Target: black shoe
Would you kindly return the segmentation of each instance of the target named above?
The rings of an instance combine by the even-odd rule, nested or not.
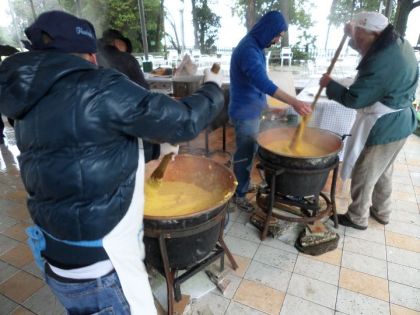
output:
[[[371,207],[370,210],[370,216],[379,223],[383,225],[387,225],[389,222],[390,221],[386,221],[379,218],[374,212],[374,210],[373,212]]]
[[[337,215],[338,223],[341,225],[354,228],[360,230],[366,230],[367,228],[367,226],[362,226],[354,223],[344,214],[339,214]],[[334,220],[333,216],[332,215],[329,219]]]
[[[237,208],[242,211],[249,213],[253,212],[255,209],[253,205],[244,197],[235,197],[234,200],[234,202]]]

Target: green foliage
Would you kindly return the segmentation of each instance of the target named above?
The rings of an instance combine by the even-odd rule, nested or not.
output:
[[[350,20],[353,14],[362,11],[378,11],[380,6],[381,0],[335,0],[335,6],[331,12],[328,18],[333,25],[338,26],[342,26],[346,22]],[[395,12],[397,4],[397,0],[393,0],[391,19]]]
[[[292,45],[293,59],[296,60],[309,60],[310,58],[309,51],[315,47],[315,44],[317,37],[310,34],[305,30],[304,30],[301,35],[299,35],[298,39],[299,39],[297,43],[293,46]]]
[[[273,0],[269,1],[263,0],[255,0],[255,5],[256,21],[266,13],[272,10],[281,10],[286,17],[290,24],[292,24],[302,28],[306,28],[313,25],[310,14],[310,9],[313,5],[313,1],[309,0],[303,1],[295,0]],[[244,22],[246,15],[246,10],[249,0],[236,0],[234,6],[234,11]],[[287,13],[282,10],[284,6],[288,8]],[[283,1],[288,1],[287,5],[282,4]]]
[[[218,31],[220,27],[220,16],[219,16],[212,12],[208,5],[208,0],[199,0],[195,2],[195,7],[193,7],[193,16],[195,16],[198,36],[201,53],[210,54],[216,52],[216,48],[215,43],[218,37]]]
[[[269,1],[261,0],[255,0],[255,7],[256,21],[266,13],[272,10],[280,10],[284,15],[290,24],[297,26],[299,31],[303,31],[303,35],[299,35],[299,45],[302,47],[309,45],[313,46],[316,39],[316,37],[311,34],[307,33],[304,30],[314,25],[310,14],[314,4],[312,0],[301,1],[299,0],[273,0]],[[249,0],[236,0],[234,10],[235,13],[245,21],[246,11]],[[286,33],[286,38],[282,38],[282,44],[288,47],[288,39]]]
[[[81,10],[81,16],[94,24],[98,39],[102,36],[102,32],[108,28],[114,28],[119,30],[127,37],[131,39],[134,51],[142,50],[139,14],[137,0],[80,0]],[[149,49],[151,51],[159,51],[161,48],[161,40],[163,36],[163,19],[159,19],[160,9],[160,0],[144,0],[144,2]],[[33,22],[33,16],[28,0],[10,0],[12,8],[15,14],[19,32],[24,39],[23,31],[29,24]],[[32,0],[36,11],[37,15],[45,11],[54,9],[61,10],[77,15],[76,0]],[[157,35],[158,23],[162,23],[158,33]],[[12,38],[15,44],[19,42],[17,38]],[[10,26],[11,31],[13,26]]]

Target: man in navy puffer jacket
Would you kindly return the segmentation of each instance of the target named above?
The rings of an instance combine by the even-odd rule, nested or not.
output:
[[[253,210],[253,206],[248,202],[245,196],[248,191],[250,182],[250,174],[257,145],[255,140],[260,124],[260,116],[263,110],[267,108],[266,94],[290,105],[301,115],[310,114],[310,104],[301,101],[281,90],[268,78],[266,66],[265,49],[278,42],[287,30],[287,24],[282,14],[278,11],[270,11],[263,16],[251,30],[239,43],[232,54],[230,70],[230,92],[229,115],[235,128],[236,142],[236,151],[234,155],[234,172],[238,181],[235,200],[238,208],[248,212]]]
[[[46,281],[70,314],[89,314],[109,311],[118,314],[156,314],[147,274],[143,264],[142,223],[144,196],[144,162],[160,155],[157,150],[144,154],[142,139],[158,143],[176,143],[193,139],[222,109],[224,98],[219,85],[222,79],[213,73],[196,93],[179,101],[146,90],[131,81],[127,77],[112,69],[99,69],[96,65],[96,35],[91,23],[61,11],[51,11],[40,15],[32,25],[25,30],[30,51],[16,54],[2,63],[0,69],[0,112],[16,120],[16,139],[20,152],[19,161],[22,179],[28,194],[28,207],[35,226],[28,230],[32,250],[41,268],[45,267]]]

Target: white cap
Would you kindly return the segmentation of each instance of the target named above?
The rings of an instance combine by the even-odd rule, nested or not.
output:
[[[355,15],[352,21],[352,24],[356,27],[358,27],[363,28],[369,31],[380,32],[381,32],[387,27],[389,23],[388,18],[383,15],[383,14],[376,12],[360,12]]]

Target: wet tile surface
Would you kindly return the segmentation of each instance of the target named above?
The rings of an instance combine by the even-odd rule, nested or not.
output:
[[[338,292],[337,303],[336,309],[341,312],[347,314],[373,314],[377,315],[381,314],[385,315],[389,314],[389,303],[381,300],[377,299],[361,294],[348,290],[340,288]]]
[[[284,299],[285,294],[283,292],[273,289],[252,281],[243,280],[234,297],[234,301],[238,302],[268,314],[278,314],[278,310],[280,309]]]
[[[340,287],[354,292],[359,293],[379,299],[385,301],[389,301],[388,285],[388,281],[385,279],[373,276],[363,273],[351,270],[346,268],[342,268],[340,274],[340,280],[339,285]]]
[[[297,233],[303,228],[293,224],[288,231],[276,238],[268,238],[261,243],[259,231],[249,224],[249,214],[236,211],[230,214],[230,221],[225,233],[225,240],[239,267],[236,271],[231,270],[230,260],[225,259],[225,265],[228,270],[226,278],[230,282],[224,294],[215,289],[191,303],[188,315],[266,315],[323,314],[327,315],[358,314],[420,315],[420,309],[420,139],[412,136],[398,157],[393,178],[394,190],[390,224],[385,227],[370,219],[368,230],[362,231],[342,227],[338,229],[341,239],[337,249],[318,256],[310,256],[298,252],[294,246]],[[12,140],[8,146],[0,145],[0,159],[4,160],[8,171],[0,171],[0,314],[34,314],[41,315],[66,313],[45,283],[28,250],[24,230],[31,222],[26,207],[26,196],[12,152],[17,152]],[[348,186],[343,187],[341,182],[337,200],[338,211],[344,214],[349,204]],[[211,133],[209,147],[215,147],[214,142],[220,141],[221,135]],[[228,134],[228,150],[233,151],[232,130]],[[203,147],[203,138],[201,138],[191,145]],[[254,181],[258,184],[259,178],[255,177]],[[9,129],[7,136],[13,135]]]
[[[330,308],[334,308],[336,299],[337,290],[337,286],[296,274],[293,274],[287,293],[321,305]]]

